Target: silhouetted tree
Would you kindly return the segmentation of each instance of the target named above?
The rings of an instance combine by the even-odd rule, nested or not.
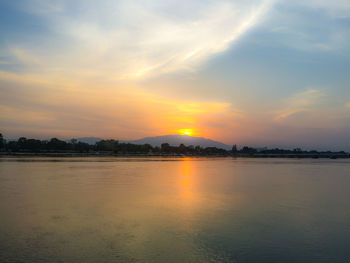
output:
[[[7,150],[11,152],[15,152],[19,151],[19,147],[17,141],[9,141],[7,144]]]
[[[242,153],[249,154],[253,154],[257,152],[257,150],[253,148],[246,146],[244,146],[241,150],[240,152]]]
[[[161,152],[164,153],[170,153],[171,147],[168,143],[162,143],[161,146]]]
[[[201,147],[197,145],[198,146],[195,146],[194,150],[195,154],[199,155],[200,153],[201,155],[202,149]]]
[[[184,144],[180,144],[178,148],[178,153],[183,154],[185,154],[187,151],[186,146]]]
[[[301,153],[303,151],[299,148],[296,148],[292,151],[296,153]]]
[[[115,140],[101,140],[94,145],[97,147],[95,147],[97,151],[111,151],[118,152],[119,148],[119,142]]]
[[[25,142],[25,144],[23,150],[34,152],[39,152],[41,149],[41,142],[40,140],[32,139],[27,139]]]
[[[81,142],[77,142],[79,143],[75,143],[74,146],[73,150],[76,151],[83,153],[84,152],[89,152],[90,148],[90,145],[87,143]]]
[[[233,144],[232,149],[231,151],[233,155],[236,155],[238,151],[237,148],[237,147],[238,146],[234,145]]]
[[[161,151],[161,150],[159,146],[155,146],[157,147],[154,147],[152,151],[155,153],[160,153]]]
[[[142,145],[142,152],[145,153],[151,153],[153,151],[153,147],[149,144],[146,144]]]
[[[56,138],[52,138],[47,144],[47,149],[53,151],[62,151],[67,149],[67,143],[64,141],[60,140]]]
[[[0,132],[0,150],[4,148],[5,148],[5,141],[2,134]]]
[[[20,149],[24,149],[25,147],[25,146],[27,139],[24,137],[20,137],[17,142],[19,150]]]

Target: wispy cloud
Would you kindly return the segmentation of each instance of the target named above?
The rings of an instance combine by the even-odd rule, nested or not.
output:
[[[328,14],[334,18],[349,18],[350,16],[350,2],[347,0],[334,0],[330,1],[326,0],[315,0],[303,1],[302,0],[298,1],[300,4],[314,8],[320,9],[321,8],[325,10]]]
[[[314,89],[308,89],[308,90],[301,92],[297,93],[293,95],[285,101],[286,106],[282,109],[278,111],[277,112],[277,116],[276,114],[274,120],[280,120],[285,119],[291,116],[301,112],[310,111],[313,107],[319,103],[321,99],[324,95],[320,90]]]
[[[32,13],[45,19],[58,38],[61,46],[43,43],[41,47],[17,44],[15,49],[11,48],[13,56],[17,59],[31,67],[38,68],[38,60],[43,66],[39,70],[61,71],[81,73],[88,72],[93,72],[97,75],[103,75],[116,79],[138,78],[182,70],[191,71],[195,70],[212,55],[226,50],[246,32],[259,23],[275,0],[255,0],[247,2],[229,1],[190,1],[187,5],[191,8],[191,12],[185,11],[181,4],[175,5],[175,1],[119,1],[114,4],[107,2],[99,3],[97,9],[95,1],[83,1],[84,8],[75,9],[64,0],[60,1],[37,1],[29,7]]]
[[[350,31],[348,26],[344,22],[350,18],[350,2],[346,0],[337,0],[333,1],[319,0],[312,0],[308,1],[298,0],[292,1],[279,1],[270,14],[270,19],[263,27],[273,33],[272,37],[275,45],[278,44],[299,50],[309,52],[334,52],[348,54],[349,52],[348,44],[350,39]]]

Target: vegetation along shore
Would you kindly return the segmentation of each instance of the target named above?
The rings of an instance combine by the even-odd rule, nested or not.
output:
[[[267,158],[330,158],[334,159],[339,158],[350,158],[350,153],[343,151],[334,152],[330,151],[318,151],[314,150],[308,151],[297,148],[292,150],[275,148],[271,149],[265,148],[261,149],[245,146],[239,149],[235,144],[231,150],[227,150],[215,147],[203,147],[196,145],[188,145],[181,144],[178,146],[172,146],[167,143],[163,143],[160,147],[147,144],[137,144],[120,142],[117,140],[103,140],[99,141],[94,144],[89,144],[73,139],[65,141],[55,138],[48,140],[29,139],[22,137],[17,140],[12,140],[6,141],[0,133],[0,155],[3,156],[85,156],[203,156],[244,157]]]

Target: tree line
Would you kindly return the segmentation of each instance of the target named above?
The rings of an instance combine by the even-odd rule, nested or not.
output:
[[[92,145],[73,139],[65,141],[55,138],[48,140],[29,139],[22,137],[17,140],[6,141],[0,133],[0,151],[11,153],[44,153],[57,152],[88,153],[99,152],[117,154],[166,154],[203,155],[229,155],[230,151],[213,147],[188,146],[181,144],[178,146],[172,146],[167,143],[164,143],[160,146],[153,146],[149,144],[141,144],[143,145],[119,142],[118,140],[101,140]]]
[[[117,140],[102,140],[97,142],[93,145],[73,139],[66,141],[55,138],[48,140],[29,139],[22,137],[17,140],[6,141],[0,132],[0,151],[8,153],[98,153],[127,155],[128,154],[135,154],[174,155],[214,156],[271,156],[275,155],[280,156],[295,155],[293,156],[313,155],[315,156],[336,154],[349,156],[349,154],[343,151],[335,152],[327,151],[321,152],[313,150],[311,151],[306,151],[299,148],[291,150],[281,149],[277,148],[273,149],[258,149],[246,146],[239,149],[234,144],[231,150],[227,150],[214,147],[205,147],[181,144],[178,146],[172,146],[168,143],[164,143],[160,146],[153,146],[149,144],[141,144],[143,145],[120,142]]]

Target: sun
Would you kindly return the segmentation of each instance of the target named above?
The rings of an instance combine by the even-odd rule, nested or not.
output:
[[[193,134],[193,130],[191,129],[181,129],[177,131],[180,133],[178,134],[185,135],[191,136]]]

